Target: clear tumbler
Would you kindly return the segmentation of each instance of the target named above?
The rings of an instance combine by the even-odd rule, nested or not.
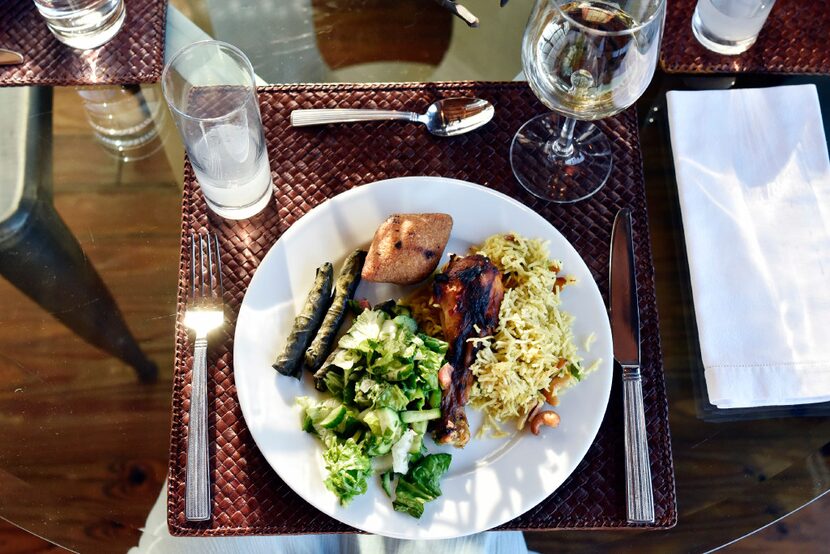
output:
[[[692,19],[692,30],[697,40],[708,49],[721,54],[734,55],[744,52],[754,44],[773,6],[775,0],[699,0]]]
[[[34,0],[35,5],[52,33],[60,41],[74,48],[81,49],[89,49],[98,47],[112,39],[121,28],[126,16],[126,8],[123,0]]]
[[[208,206],[217,214],[228,219],[242,219],[250,217],[261,211],[272,197],[273,186],[257,97],[254,72],[250,62],[240,50],[229,44],[213,40],[194,43],[177,52],[165,66],[162,76],[162,88]]]

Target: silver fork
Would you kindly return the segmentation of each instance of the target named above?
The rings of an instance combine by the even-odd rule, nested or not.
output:
[[[191,521],[203,521],[210,519],[210,475],[208,465],[207,420],[207,373],[206,368],[207,334],[222,325],[224,319],[222,295],[221,259],[217,235],[190,233],[191,246],[191,291],[183,323],[195,333],[190,406],[185,496],[185,517]]]

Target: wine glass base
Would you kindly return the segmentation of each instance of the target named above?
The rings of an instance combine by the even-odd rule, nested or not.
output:
[[[517,180],[531,193],[541,199],[557,203],[571,203],[585,199],[596,193],[606,182],[611,172],[612,156],[610,141],[596,125],[587,121],[577,121],[575,125],[573,151],[567,155],[558,155],[553,150],[553,143],[558,137],[566,118],[554,113],[546,113],[527,121],[514,136],[511,146],[510,157],[512,169]]]

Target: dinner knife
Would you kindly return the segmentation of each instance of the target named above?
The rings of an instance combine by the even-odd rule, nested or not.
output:
[[[622,369],[624,400],[624,431],[627,507],[627,518],[630,523],[653,523],[655,519],[654,504],[643,402],[640,368],[640,326],[630,209],[621,209],[616,216],[612,232],[609,274],[610,288],[609,297],[610,307],[609,311],[615,359]]]
[[[11,50],[0,48],[0,66],[5,65],[14,65],[23,63],[24,59],[22,54]]]

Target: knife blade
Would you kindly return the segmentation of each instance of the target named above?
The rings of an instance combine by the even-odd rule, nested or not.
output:
[[[23,63],[24,59],[22,54],[11,50],[0,48],[0,65],[14,65]]]
[[[615,358],[622,370],[624,401],[624,437],[626,470],[627,514],[629,523],[654,523],[655,517],[648,445],[644,414],[640,368],[640,327],[631,219],[631,210],[622,208],[617,214],[612,231],[609,273],[609,311]]]
[[[615,359],[622,365],[640,365],[640,330],[638,300],[636,286],[636,269],[634,264],[633,243],[631,224],[631,213],[629,209],[622,209],[616,215],[612,232],[610,264],[609,272],[610,290],[609,298],[610,304],[610,317]]]

